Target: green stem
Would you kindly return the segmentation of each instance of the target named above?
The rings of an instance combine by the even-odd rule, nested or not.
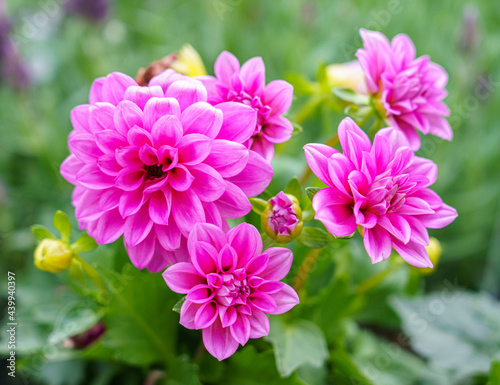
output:
[[[292,119],[295,123],[299,124],[303,124],[303,123],[312,113],[317,106],[321,104],[324,99],[324,95],[317,93],[310,97],[306,103],[299,109]]]
[[[100,290],[105,302],[108,298],[107,290],[101,277],[97,271],[87,262],[77,254],[74,252],[73,258],[79,263],[80,263],[84,271],[88,276]]]

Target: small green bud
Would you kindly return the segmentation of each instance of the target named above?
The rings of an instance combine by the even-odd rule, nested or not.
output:
[[[274,198],[270,199],[268,204],[261,216],[261,226],[268,236],[280,243],[286,243],[290,242],[301,234],[303,226],[302,217],[302,211],[299,205],[298,199],[294,196],[281,191]]]
[[[423,268],[417,270],[422,275],[428,275],[432,274],[436,271],[440,258],[442,251],[442,247],[439,241],[435,238],[431,236],[429,245],[425,247],[429,257],[429,258],[433,264],[433,267]]]

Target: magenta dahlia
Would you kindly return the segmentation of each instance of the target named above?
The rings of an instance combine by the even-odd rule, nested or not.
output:
[[[428,228],[442,228],[451,223],[458,215],[455,209],[443,203],[440,197],[428,187],[435,182],[437,175],[437,167],[432,161],[415,156],[414,152],[407,145],[406,138],[391,128],[383,129],[376,134],[373,145],[367,135],[350,118],[346,118],[339,124],[338,133],[343,154],[331,147],[320,144],[309,144],[304,147],[307,162],[314,174],[328,186],[317,193],[313,199],[313,207],[316,212],[315,218],[321,221],[330,233],[337,236],[346,236],[353,233],[359,225],[364,229],[364,245],[373,263],[379,262],[388,258],[393,247],[405,261],[417,267],[433,267],[424,246],[429,244]]]
[[[227,51],[223,51],[216,60],[214,70],[216,77],[208,76],[201,76],[197,78],[206,86],[208,93],[208,102],[213,105],[228,101],[238,102],[249,106],[257,111],[257,120],[251,137],[245,143],[247,147],[261,155],[270,163],[274,155],[274,143],[283,143],[290,139],[293,131],[293,127],[290,121],[282,116],[289,108],[292,102],[293,94],[293,86],[282,80],[275,80],[265,85],[265,65],[260,57],[251,58],[241,66],[237,58]]]
[[[76,217],[81,227],[100,244],[112,243],[122,235],[131,260],[137,268],[158,271],[170,264],[188,258],[185,245],[187,236],[196,223],[205,222],[224,227],[225,218],[239,218],[252,209],[247,197],[259,194],[266,188],[272,177],[272,168],[259,156],[251,152],[243,145],[252,135],[256,120],[256,111],[240,103],[226,102],[212,106],[207,103],[207,92],[202,83],[169,69],[152,79],[147,87],[141,87],[129,76],[119,73],[113,73],[94,82],[90,92],[89,104],[78,106],[71,112],[71,120],[74,128],[69,137],[70,156],[61,164],[61,175],[75,186],[73,195]]]
[[[198,223],[188,237],[188,246],[191,262],[180,262],[169,267],[162,275],[171,290],[186,295],[180,311],[180,324],[189,329],[203,329],[203,342],[209,353],[220,361],[232,355],[240,344],[245,345],[249,338],[258,338],[268,335],[270,324],[266,314],[281,314],[289,310],[300,301],[294,289],[281,281],[290,270],[293,257],[292,252],[286,248],[274,247],[264,251],[261,237],[256,228],[246,223],[240,224],[226,233],[214,225]]]
[[[390,125],[399,130],[406,136],[413,150],[418,150],[420,146],[420,139],[416,129],[425,134],[429,133],[450,141],[453,136],[452,129],[445,117],[449,116],[449,109],[443,101],[447,94],[445,89],[448,79],[446,71],[439,65],[430,61],[428,56],[416,57],[415,45],[407,35],[402,34],[396,35],[390,43],[383,33],[361,29],[360,33],[365,47],[358,50],[356,54],[364,73],[367,87],[370,94],[374,96],[376,105],[381,105],[379,111]]]

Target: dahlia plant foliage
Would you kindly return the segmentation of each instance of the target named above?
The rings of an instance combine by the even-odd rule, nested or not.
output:
[[[97,79],[91,86],[88,103],[75,107],[71,113],[72,128],[68,141],[69,155],[59,168],[64,179],[74,186],[72,200],[79,229],[88,233],[71,245],[61,212],[57,221],[65,236],[41,243],[35,255],[37,268],[55,273],[69,268],[72,280],[78,267],[101,292],[95,299],[102,304],[119,294],[106,284],[106,274],[85,261],[79,254],[99,245],[123,242],[127,255],[143,282],[162,280],[164,294],[174,299],[177,322],[193,332],[177,331],[174,340],[198,340],[199,348],[184,347],[180,350],[197,357],[206,351],[219,360],[227,359],[253,339],[258,350],[268,341],[273,345],[281,375],[289,375],[280,358],[279,328],[304,316],[315,302],[307,296],[315,263],[342,248],[344,261],[355,252],[348,245],[362,243],[362,258],[383,264],[388,270],[408,268],[402,263],[382,262],[389,259],[409,264],[414,275],[419,268],[437,268],[429,256],[430,230],[448,226],[457,216],[456,210],[446,204],[431,187],[436,181],[439,169],[432,160],[419,156],[420,134],[431,134],[450,141],[453,133],[445,117],[450,113],[445,103],[447,76],[445,70],[426,56],[416,57],[416,50],[408,35],[397,35],[391,42],[379,32],[360,30],[363,46],[356,52],[357,61],[331,67],[326,72],[328,99],[347,114],[337,127],[329,127],[328,138],[303,139],[307,134],[306,120],[313,117],[314,111],[291,107],[295,89],[289,82],[279,79],[266,82],[264,60],[256,56],[241,64],[233,54],[223,51],[215,61],[214,76],[206,74],[199,55],[188,45],[182,55],[172,56],[139,73],[137,80],[118,71]],[[294,158],[304,169],[288,166],[286,177],[273,178],[276,156],[284,156],[297,143],[302,150]],[[99,323],[99,333],[111,333],[112,329]],[[319,328],[312,321],[311,334]]]

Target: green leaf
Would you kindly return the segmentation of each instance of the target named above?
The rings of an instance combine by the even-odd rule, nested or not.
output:
[[[328,355],[327,344],[324,336],[320,328],[311,322],[304,320],[296,320],[291,323],[287,324],[279,317],[272,317],[270,332],[266,339],[270,341],[273,345],[276,362],[279,373],[284,376],[288,376],[298,368],[304,365],[309,365],[320,369]]]
[[[326,231],[319,228],[311,227],[305,227],[300,235],[296,240],[300,243],[305,245],[311,248],[321,248],[327,245],[330,241],[330,236]]]
[[[340,383],[362,385],[373,385],[361,372],[353,361],[350,355],[343,349],[338,349],[333,351],[330,356],[330,360],[332,364],[333,377],[336,383]]]
[[[170,361],[167,369],[166,376],[166,380],[163,384],[170,385],[202,385],[197,375],[198,369],[197,365],[190,363],[188,356],[183,355]]]
[[[457,290],[454,284],[446,281],[446,286],[441,292],[418,298],[395,298],[390,302],[402,319],[404,332],[409,336],[412,348],[418,353],[432,362],[435,366],[447,369],[453,372],[458,379],[475,374],[485,373],[489,371],[492,358],[500,358],[500,331],[498,324],[500,317],[500,303],[486,293],[474,293]]]
[[[263,212],[266,208],[268,204],[268,202],[262,199],[258,198],[249,198],[249,200],[252,206],[252,210],[259,215],[262,215]]]
[[[310,198],[311,202],[313,198],[317,192],[321,190],[321,188],[317,187],[306,187],[307,188],[305,188],[307,196]]]
[[[290,194],[296,197],[300,203],[302,196],[302,187],[297,177],[293,177],[288,183],[284,190],[285,194]]]
[[[185,302],[186,296],[183,296],[180,300],[176,302],[172,309],[173,311],[179,313],[180,315],[181,308],[184,302]]]
[[[350,89],[334,88],[333,87],[332,91],[335,96],[344,101],[360,106],[367,106],[370,104],[370,100],[368,96],[359,94]]]
[[[63,212],[59,210],[55,212],[54,219],[54,225],[56,229],[60,232],[61,236],[61,240],[65,242],[69,242],[71,233],[71,224],[69,219],[67,215]]]
[[[397,343],[391,342],[378,337],[369,331],[359,329],[352,325],[351,334],[345,344],[352,347],[353,351],[349,353],[352,358],[352,362],[359,371],[360,376],[354,374],[355,367],[351,368],[353,371],[349,376],[350,381],[348,383],[364,385],[366,379],[373,385],[413,385],[417,384],[434,385],[450,385],[453,383],[450,378],[449,373],[429,365],[419,357],[405,350]],[[404,341],[405,336],[401,334],[397,337],[396,341]]]
[[[258,354],[253,346],[247,346],[233,355],[229,360],[225,377],[220,381],[216,382],[217,384],[232,385],[307,385],[298,379],[296,375],[292,375],[287,378],[281,378],[277,371],[272,352],[269,350]],[[219,364],[215,361],[214,365]]]
[[[500,385],[500,361],[493,361],[491,367],[489,378],[487,385]]]
[[[103,318],[108,330],[103,340],[103,344],[113,350],[116,359],[135,365],[141,366],[172,359],[177,337],[179,315],[171,310],[177,301],[177,295],[166,288],[162,275],[140,271],[127,262],[121,274],[99,267],[111,296],[108,314]]]
[[[299,124],[295,122],[291,122],[293,127],[292,136],[295,136],[303,132],[303,127]]]
[[[72,252],[79,253],[90,251],[93,250],[98,247],[98,246],[94,239],[87,234],[88,233],[83,233],[78,239],[76,242],[71,245]]]
[[[44,239],[48,238],[52,239],[56,239],[56,237],[45,227],[41,225],[33,225],[32,227],[31,225],[31,230],[34,236],[38,241],[42,241]]]

